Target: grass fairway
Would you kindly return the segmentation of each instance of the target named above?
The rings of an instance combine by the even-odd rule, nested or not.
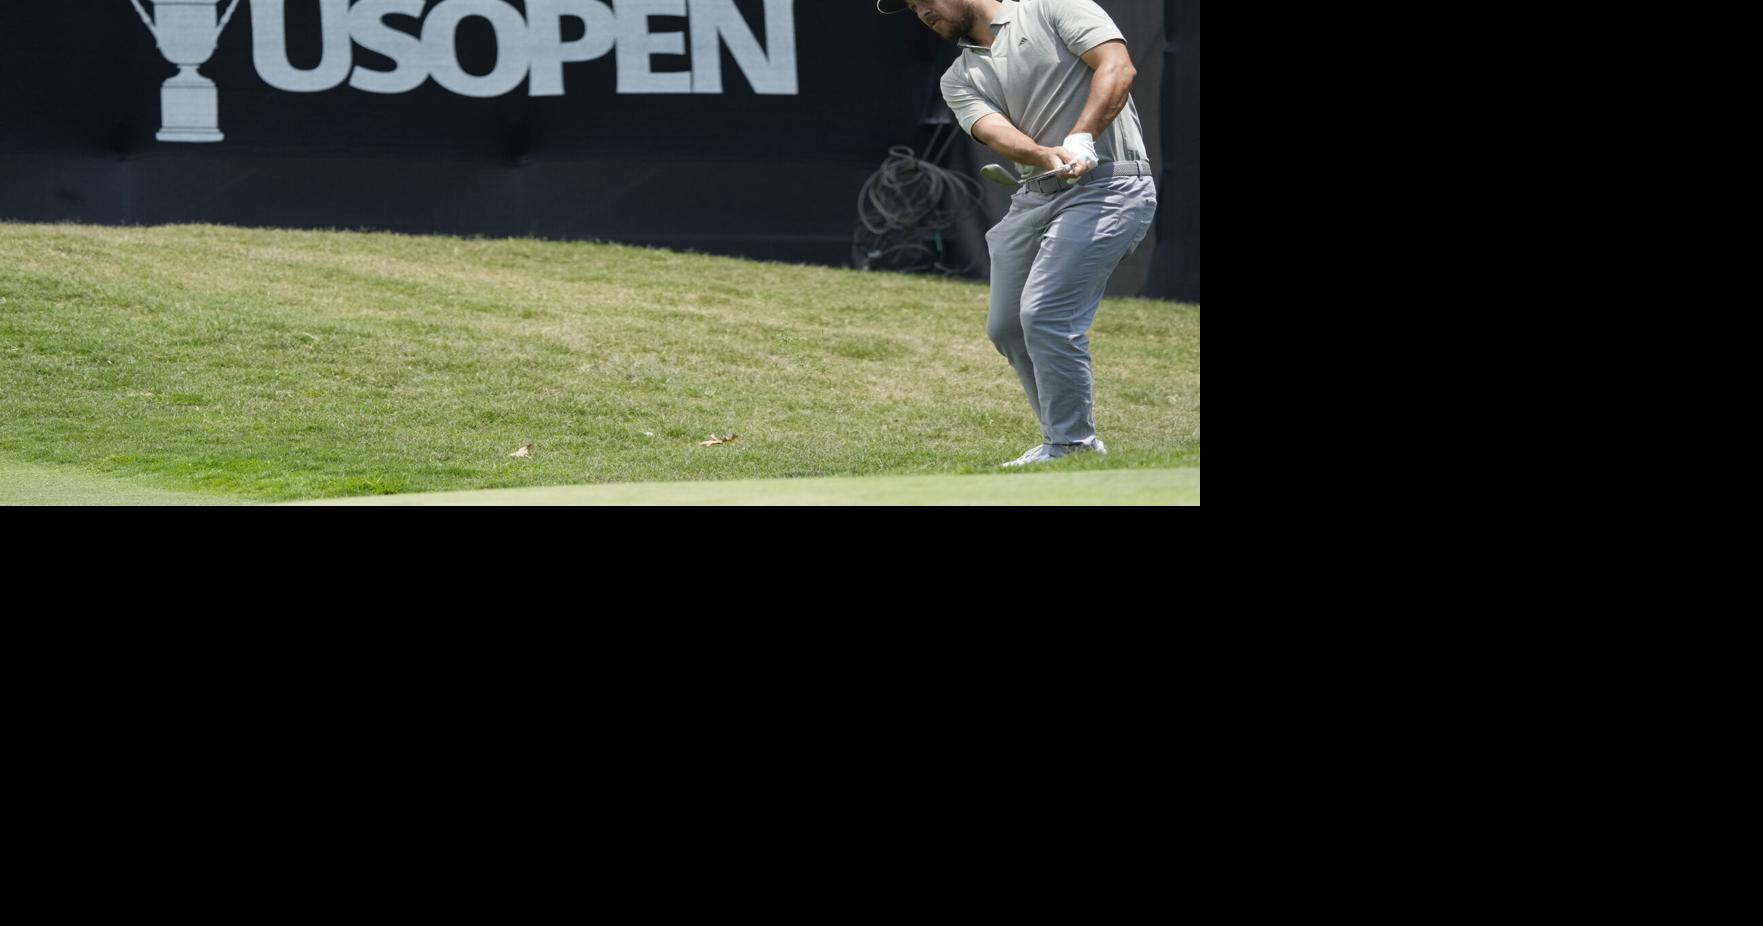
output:
[[[45,467],[0,460],[0,505],[113,505],[136,506],[233,505],[248,503],[239,499],[174,491],[136,484],[128,480],[110,476],[89,474],[72,467]]]
[[[894,505],[1199,505],[1200,477],[1198,469],[1162,470],[1141,469],[1083,472],[1034,472],[1008,478],[957,476],[852,477],[573,486],[399,495],[289,503],[297,505],[403,506],[422,505],[467,506],[496,505],[698,505],[709,506]]]
[[[747,261],[600,244],[181,226],[120,228],[0,223],[0,502],[61,499],[111,503],[165,490],[168,499],[277,501],[551,486],[777,480],[808,485],[813,477],[995,474],[970,481],[975,489],[1053,473],[996,473],[1038,438],[1038,428],[1012,372],[985,337],[986,288],[978,283]],[[1112,453],[1049,463],[1058,473],[1199,467],[1199,307],[1132,299],[1105,301],[1092,331],[1099,430]],[[739,437],[721,446],[699,446],[710,434]],[[509,452],[531,441],[532,459],[510,459]]]

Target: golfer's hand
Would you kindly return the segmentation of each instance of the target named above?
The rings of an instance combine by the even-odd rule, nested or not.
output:
[[[1069,166],[1068,179],[1074,181],[1090,171],[1094,166],[1094,162],[1085,160],[1064,147],[1057,147],[1052,150],[1056,157],[1060,158],[1062,164]]]
[[[1074,180],[1088,171],[1092,165],[1081,160],[1064,147],[1052,147],[1046,149],[1040,163],[1044,170],[1054,170],[1069,166],[1068,178]]]
[[[1073,133],[1066,138],[1061,146],[1055,149],[1061,157],[1065,157],[1073,166],[1066,183],[1074,183],[1098,164],[1099,160],[1093,136],[1088,133]]]

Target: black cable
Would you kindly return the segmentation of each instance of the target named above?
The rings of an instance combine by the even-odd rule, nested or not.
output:
[[[947,264],[943,232],[953,227],[959,218],[981,208],[983,191],[979,181],[916,157],[912,148],[895,146],[879,170],[868,179],[858,197],[859,226],[854,232],[853,263],[858,269],[913,270],[929,269],[948,275],[966,274],[974,263],[957,269]],[[951,130],[944,140],[943,152],[955,136]],[[929,147],[937,145],[934,132]]]

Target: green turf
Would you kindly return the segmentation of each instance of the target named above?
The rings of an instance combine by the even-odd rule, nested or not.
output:
[[[72,467],[46,467],[0,460],[0,505],[149,505],[153,506],[188,505],[226,505],[249,504],[241,499],[180,492],[136,484],[124,478],[89,474]]]
[[[296,505],[439,505],[462,506],[501,505],[769,505],[1200,505],[1200,473],[1199,469],[1136,470],[1033,472],[1014,478],[987,478],[972,476],[913,476],[714,481],[574,486],[397,495],[288,503]]]
[[[124,228],[0,223],[0,457],[61,474],[111,477],[130,487],[270,501],[385,494],[562,485],[883,475],[992,473],[1037,440],[1036,422],[1006,361],[985,338],[986,290],[981,283],[747,261],[601,244],[182,226]],[[1060,471],[1189,468],[1199,466],[1199,308],[1165,301],[1106,300],[1091,331],[1099,431],[1113,452],[1049,463]],[[706,436],[732,434],[734,443],[702,448]],[[509,459],[509,451],[535,443],[532,460]]]

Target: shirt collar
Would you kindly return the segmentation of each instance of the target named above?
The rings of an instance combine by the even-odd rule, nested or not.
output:
[[[991,25],[995,38],[1000,27],[1009,23],[1012,18],[1013,3],[1006,0],[1000,7]],[[963,38],[958,44],[960,48],[968,48],[984,50],[984,47],[971,42],[969,39]]]

